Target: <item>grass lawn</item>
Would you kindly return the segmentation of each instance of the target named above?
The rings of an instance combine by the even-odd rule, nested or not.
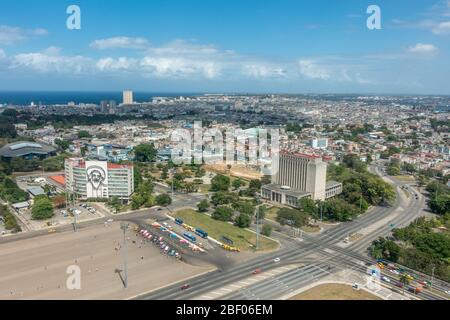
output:
[[[180,210],[174,213],[174,216],[181,219],[190,226],[197,227],[205,231],[213,238],[222,242],[221,237],[224,236],[234,241],[234,246],[244,251],[254,250],[254,246],[256,242],[256,234],[247,230],[236,227],[231,224],[213,219],[207,215],[190,209]],[[278,243],[262,236],[260,238],[260,250],[273,250],[278,247]]]
[[[271,220],[276,221],[278,210],[279,212],[279,208],[275,207],[272,207],[268,209],[266,213],[266,218]]]
[[[198,191],[203,194],[206,194],[210,192],[211,185],[209,184],[202,184],[198,185]]]
[[[399,181],[404,182],[414,182],[415,180],[416,179],[412,176],[406,175],[400,175],[396,176],[392,176]]]
[[[382,299],[364,290],[356,290],[351,287],[352,286],[340,284],[324,284],[312,288],[295,296],[290,298],[289,300],[380,300]]]

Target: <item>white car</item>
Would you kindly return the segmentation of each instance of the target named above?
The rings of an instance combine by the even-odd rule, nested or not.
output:
[[[107,222],[110,223],[114,222],[114,220],[112,219],[108,219]]]
[[[448,295],[450,295],[450,290],[446,290],[445,293]]]
[[[382,280],[388,283],[392,282],[391,281],[390,279],[385,276],[384,277],[383,275]]]
[[[276,262],[276,263],[281,261],[281,259],[280,258],[276,258],[272,261]]]

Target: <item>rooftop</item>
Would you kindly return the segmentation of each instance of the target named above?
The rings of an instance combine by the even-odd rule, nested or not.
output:
[[[56,149],[49,145],[42,143],[23,141],[13,143],[3,146],[0,150],[0,156],[9,158],[18,157],[24,156],[30,154],[47,155],[56,151]]]

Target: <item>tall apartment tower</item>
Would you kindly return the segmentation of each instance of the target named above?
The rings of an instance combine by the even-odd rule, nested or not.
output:
[[[133,92],[129,90],[125,90],[127,91],[123,91],[123,104],[127,105],[132,104],[133,104]]]
[[[279,164],[279,169],[277,173],[272,176],[272,183],[282,186],[290,187],[291,189],[304,191],[310,193],[311,193],[313,200],[325,200],[327,165],[322,160],[320,156],[300,154],[296,153],[280,153]]]

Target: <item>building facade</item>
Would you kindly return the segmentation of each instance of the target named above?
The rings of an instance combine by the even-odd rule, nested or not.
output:
[[[129,105],[133,104],[133,92],[128,90],[124,91],[123,92],[123,104],[125,105]]]
[[[83,199],[96,198],[103,198],[108,199],[113,197],[117,197],[122,200],[128,201],[134,192],[134,169],[132,165],[113,164],[106,161],[87,161],[82,158],[71,158],[65,160],[65,181],[67,191],[73,193],[78,197]]]
[[[299,207],[299,201],[303,198],[309,198],[313,200],[324,200],[336,196],[342,192],[342,183],[332,181],[326,182],[327,170],[327,165],[320,156],[286,152],[281,152],[278,162],[278,170],[272,177],[271,184],[263,186],[261,190],[261,195],[263,199],[273,202],[294,207]]]

